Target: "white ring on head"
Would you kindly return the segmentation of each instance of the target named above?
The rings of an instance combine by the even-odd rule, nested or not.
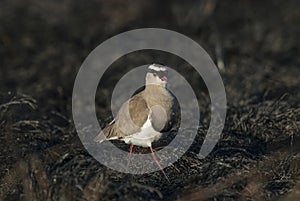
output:
[[[151,65],[147,68],[155,71],[167,71],[167,67],[165,66],[154,64]]]

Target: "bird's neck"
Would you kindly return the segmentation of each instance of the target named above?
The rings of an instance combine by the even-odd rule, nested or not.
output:
[[[169,101],[170,97],[169,91],[164,87],[160,85],[152,84],[148,84],[150,85],[146,85],[145,88],[143,95],[146,100],[151,102],[156,103],[162,102]]]
[[[167,91],[166,87],[162,85],[158,84],[146,84],[145,87],[145,92],[147,92],[149,94],[153,94],[162,93],[166,91]]]

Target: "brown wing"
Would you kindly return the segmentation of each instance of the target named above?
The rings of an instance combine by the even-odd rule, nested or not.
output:
[[[131,98],[130,100],[124,103],[119,112],[116,121],[115,125],[117,125],[120,130],[124,133],[124,136],[133,134],[139,131],[140,131],[140,129],[148,118],[149,110],[149,109],[146,102],[141,95],[141,93],[139,93]]]
[[[166,105],[160,105],[152,106],[151,109],[151,121],[153,128],[157,131],[166,131],[169,129],[172,122],[171,120],[172,118],[172,107],[168,104],[164,104]]]
[[[115,120],[105,127],[102,131],[95,139],[96,142],[101,142],[105,140],[105,136],[107,139],[112,138],[121,138],[135,133],[138,132],[145,122],[147,120],[149,112],[149,109],[146,102],[143,98],[141,94],[142,93],[139,93],[134,96],[124,103],[121,107]]]
[[[165,127],[168,122],[168,115],[166,110],[159,105],[156,105],[151,107],[151,123],[153,127],[156,131],[162,131]]]
[[[172,120],[172,114],[173,110],[172,107],[174,103],[173,104],[174,101],[172,96],[167,90],[163,89],[163,91],[159,93],[152,92],[152,98],[149,98],[149,103],[151,111],[151,121],[152,125],[155,130],[160,132],[163,131],[167,131],[171,128]]]
[[[101,131],[98,135],[94,140],[95,142],[99,142],[100,143],[105,140],[111,138],[119,136],[115,134],[117,134],[117,132],[115,130],[115,120],[114,120],[109,124],[102,130]]]

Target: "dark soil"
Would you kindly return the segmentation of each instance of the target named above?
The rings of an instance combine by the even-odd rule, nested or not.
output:
[[[120,0],[105,1],[95,0],[86,1],[80,0],[49,1],[27,0],[1,0],[0,5],[0,144],[0,200],[191,200],[299,200],[300,174],[299,170],[300,140],[300,78],[300,37],[300,3],[296,0],[270,0],[258,1],[254,0],[228,1],[214,0],[192,1],[144,1],[134,0],[130,3]],[[175,56],[166,53],[154,51],[141,51],[124,56],[112,65],[101,82],[96,98],[97,114],[102,127],[112,119],[109,104],[114,85],[123,74],[134,67],[150,63],[163,63],[176,69],[189,81],[199,98],[201,118],[197,136],[191,148],[173,165],[164,169],[171,181],[170,184],[161,172],[142,175],[128,175],[111,170],[102,165],[89,155],[79,140],[72,119],[71,100],[74,81],[81,64],[89,53],[102,42],[115,35],[133,28],[157,27],[174,30],[186,35],[199,43],[211,56],[219,68],[226,89],[228,106],[226,122],[221,139],[210,155],[201,161],[197,156],[210,121],[210,101],[203,83],[188,64]],[[128,145],[116,142],[118,146],[128,150]],[[137,152],[146,150],[136,148]]]

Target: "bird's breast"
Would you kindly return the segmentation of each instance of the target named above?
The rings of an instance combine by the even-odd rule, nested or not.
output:
[[[150,147],[152,143],[153,142],[159,140],[162,135],[162,134],[154,129],[151,122],[150,115],[149,115],[147,120],[141,128],[139,132],[133,134],[128,136],[125,136],[123,139],[124,142],[128,144],[133,144],[139,146],[146,147]]]

